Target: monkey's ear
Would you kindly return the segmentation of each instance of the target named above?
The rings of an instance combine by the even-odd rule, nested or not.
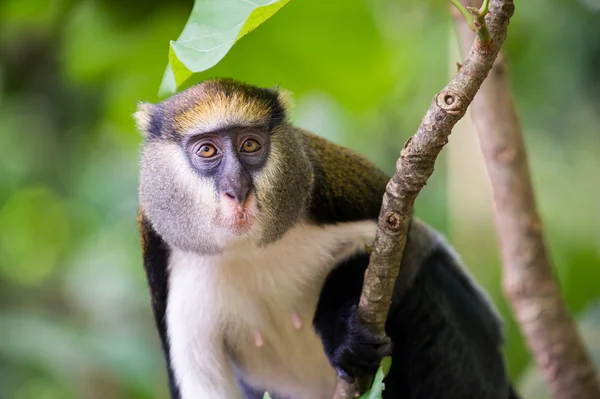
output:
[[[278,86],[276,86],[270,89],[277,97],[277,99],[284,111],[288,111],[294,106],[293,100],[293,96],[291,92],[282,88]]]
[[[135,120],[137,128],[144,137],[148,137],[149,135],[156,136],[160,136],[160,127],[158,122],[160,121],[159,108],[160,106],[145,102],[139,102],[137,108],[137,109],[133,116]]]
[[[286,111],[289,111],[294,105],[293,96],[291,92],[287,90],[282,89],[278,89],[278,99],[282,106]]]

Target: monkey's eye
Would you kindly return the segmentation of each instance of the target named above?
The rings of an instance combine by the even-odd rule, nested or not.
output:
[[[244,142],[241,149],[242,152],[251,153],[258,151],[261,147],[260,145],[256,140],[252,139],[248,139],[244,141]]]
[[[203,144],[199,146],[197,151],[196,152],[197,155],[203,158],[210,158],[216,155],[218,151],[217,150],[212,144]]]

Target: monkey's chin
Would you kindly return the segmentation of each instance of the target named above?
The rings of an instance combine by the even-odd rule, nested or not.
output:
[[[233,236],[237,237],[241,237],[249,234],[256,223],[256,218],[250,212],[244,211],[240,211],[238,212],[234,212],[226,216],[222,215],[222,216],[218,218],[218,223],[222,229]]]
[[[253,224],[252,222],[246,219],[245,219],[238,221],[236,220],[231,223],[227,227],[230,232],[234,235],[238,236],[242,236],[248,234],[252,228]]]

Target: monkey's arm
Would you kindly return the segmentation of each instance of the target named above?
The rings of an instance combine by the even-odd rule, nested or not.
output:
[[[340,376],[347,377],[374,373],[379,365],[381,358],[390,353],[391,349],[388,339],[384,336],[376,335],[365,327],[357,318],[356,309],[362,288],[363,275],[369,261],[369,256],[363,252],[341,263],[331,272],[323,286],[313,322],[315,329],[321,338],[330,361]],[[386,185],[390,178],[364,157],[319,137],[305,132],[304,135],[312,158],[314,181],[310,211],[311,219],[318,224],[331,224],[356,221],[371,220],[376,223]]]
[[[362,287],[364,272],[368,264],[369,258],[366,253],[355,256],[339,265],[330,273],[322,289],[313,321],[315,329],[321,338],[326,354],[339,375],[348,380],[360,375],[374,374],[384,356],[390,355],[392,347],[388,338],[384,336],[374,334],[357,319],[357,306]]]
[[[167,246],[162,239],[155,231],[140,209],[138,215],[138,225],[141,237],[143,260],[150,294],[154,317],[162,344],[163,349],[167,363],[169,384],[170,391],[172,399],[182,399],[175,380],[171,363],[166,321],[165,317],[168,293],[168,272],[167,268],[168,264],[169,251]]]
[[[429,399],[462,399],[466,398],[493,399],[513,398],[509,394],[510,385],[507,379],[500,347],[502,343],[501,325],[490,305],[450,255],[446,247],[440,245],[421,261],[419,273],[405,294],[400,295],[397,285],[385,330],[393,342],[392,367],[386,379],[386,398]],[[357,376],[374,373],[386,348],[356,320],[356,308],[368,259],[368,255],[360,255],[342,264],[329,275],[321,294],[314,320],[315,329],[321,336],[325,350],[334,366],[343,375]]]

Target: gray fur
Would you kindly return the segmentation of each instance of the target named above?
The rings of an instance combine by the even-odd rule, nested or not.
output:
[[[216,216],[216,208],[213,204],[217,204],[216,190],[213,183],[196,175],[188,162],[184,158],[186,152],[175,143],[163,141],[147,141],[144,145],[141,155],[139,197],[140,205],[156,230],[168,244],[186,250],[204,253],[218,253],[220,248],[216,241],[214,236],[218,234],[211,222]]]

